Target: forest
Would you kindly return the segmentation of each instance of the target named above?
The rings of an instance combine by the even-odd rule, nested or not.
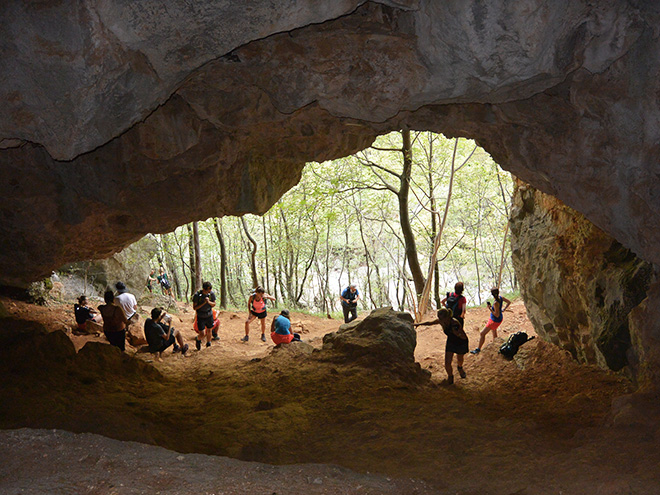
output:
[[[508,238],[508,222],[513,186],[513,176],[501,170],[488,153],[471,140],[426,132],[400,131],[379,137],[370,147],[355,155],[322,163],[308,163],[304,169],[299,183],[262,216],[212,218],[182,226],[170,233],[157,235],[158,251],[151,265],[166,267],[178,300],[188,300],[204,279],[212,282],[221,307],[242,307],[253,288],[260,285],[277,299],[277,306],[330,315],[341,311],[338,295],[350,282],[358,285],[363,310],[386,306],[419,313],[436,306],[458,280],[464,282],[469,305],[481,305],[493,285],[500,286],[502,293],[515,292],[517,283],[511,265]]]

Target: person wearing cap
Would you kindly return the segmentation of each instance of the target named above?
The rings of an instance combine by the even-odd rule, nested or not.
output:
[[[357,303],[360,297],[357,288],[355,284],[350,284],[341,294],[340,298],[342,305],[345,323],[349,323],[357,318]]]
[[[490,317],[488,322],[484,329],[480,333],[480,339],[478,347],[471,351],[472,354],[478,354],[485,342],[486,336],[491,330],[493,333],[493,341],[497,336],[497,329],[501,324],[503,320],[503,312],[508,308],[511,303],[511,301],[504,297],[499,295],[499,288],[493,287],[490,291],[494,298],[494,303],[491,305],[490,301],[487,301],[487,305],[490,311]],[[506,303],[506,306],[502,307],[503,303]]]
[[[283,309],[277,317],[273,319],[271,326],[271,338],[276,345],[283,344],[287,344],[293,341],[300,341],[300,335],[296,333],[291,333],[290,313],[287,309]]]
[[[125,284],[119,280],[115,285],[118,294],[115,298],[115,303],[123,310],[129,325],[138,319],[137,310],[137,301],[134,295],[128,293]]]

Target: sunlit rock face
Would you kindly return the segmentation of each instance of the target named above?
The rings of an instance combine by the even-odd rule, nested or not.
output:
[[[656,300],[649,291],[657,279],[652,265],[640,259],[605,232],[595,226],[582,215],[554,198],[522,183],[518,183],[514,195],[514,204],[511,217],[511,238],[513,261],[530,319],[541,336],[567,350],[579,361],[618,371],[625,370],[636,376],[643,375],[649,369],[640,369],[640,361],[646,361],[639,326],[630,319],[634,311],[638,311],[651,300]]]
[[[391,0],[387,1],[189,2],[178,0],[131,2],[120,0],[77,4],[10,0],[0,5],[0,78],[0,101],[0,283],[21,284],[40,277],[66,262],[108,256],[148,232],[165,232],[185,222],[217,215],[263,212],[298,181],[304,162],[345,156],[370,144],[376,135],[405,126],[476,138],[504,168],[574,208],[645,260],[660,263],[660,163],[658,13],[650,2],[525,1],[513,2]]]

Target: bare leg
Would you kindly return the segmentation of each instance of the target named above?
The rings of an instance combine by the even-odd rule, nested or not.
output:
[[[205,331],[206,338],[207,344],[211,342],[212,338],[212,329],[207,327]]]
[[[249,335],[249,327],[251,322],[256,318],[254,315],[250,314],[248,318],[245,323],[245,335]]]
[[[266,323],[266,318],[262,318],[261,320],[260,318],[261,332],[262,336],[265,335]]]
[[[173,329],[172,328],[172,333],[175,337],[176,340],[181,348],[183,349],[184,345],[185,345],[184,342],[183,338],[179,330]]]
[[[452,362],[453,360],[454,353],[450,352],[445,352],[445,369],[447,373],[448,378],[453,378]]]
[[[161,362],[163,362],[163,360],[161,356],[162,354],[161,352],[157,352],[155,355],[155,357],[156,361]]]

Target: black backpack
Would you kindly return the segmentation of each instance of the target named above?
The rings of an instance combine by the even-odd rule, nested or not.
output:
[[[520,331],[510,335],[506,343],[501,346],[499,352],[508,359],[512,359],[518,351],[520,346],[529,341],[534,339],[536,337],[529,337],[527,333]]]
[[[461,317],[460,306],[460,296],[455,293],[447,293],[446,307],[452,311],[453,317]]]

